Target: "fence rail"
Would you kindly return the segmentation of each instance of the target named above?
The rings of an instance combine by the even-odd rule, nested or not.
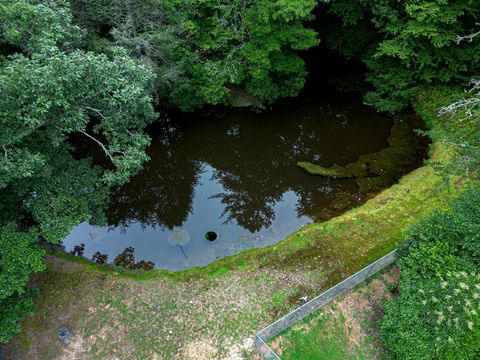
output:
[[[327,290],[321,294],[304,304],[260,331],[256,335],[256,348],[264,360],[280,360],[279,356],[266,344],[273,338],[302,319],[311,314],[331,301],[335,298],[345,293],[371,276],[395,262],[396,258],[396,249],[388,254],[381,258]]]

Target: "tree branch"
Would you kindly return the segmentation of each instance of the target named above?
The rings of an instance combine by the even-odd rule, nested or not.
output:
[[[480,80],[471,80],[471,89],[467,92],[474,93],[472,97],[465,98],[451,104],[440,109],[439,112],[440,115],[449,114],[455,114],[458,110],[463,109],[468,117],[474,117],[474,111],[477,110],[480,105]]]
[[[90,110],[96,113],[102,117],[104,120],[105,118],[101,112],[100,110],[87,106],[85,108],[88,110]]]
[[[80,132],[89,138],[97,143],[103,150],[107,156],[108,156],[112,163],[114,163],[114,161],[113,157],[103,143],[101,142],[97,139],[86,132],[82,130]]]
[[[457,44],[459,44],[463,41],[467,41],[471,42],[475,37],[480,36],[480,31],[477,32],[469,35],[462,36],[458,35],[456,41]],[[480,25],[480,23],[475,24],[478,25]]]

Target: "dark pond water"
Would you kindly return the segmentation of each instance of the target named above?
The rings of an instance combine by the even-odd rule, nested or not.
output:
[[[361,193],[354,178],[339,179],[310,175],[295,165],[299,161],[310,161],[324,166],[345,165],[356,161],[360,155],[377,152],[386,147],[393,123],[392,118],[379,114],[362,104],[360,96],[336,92],[302,98],[284,103],[275,109],[260,113],[238,110],[221,118],[192,115],[172,116],[157,123],[148,130],[153,142],[148,152],[151,158],[144,170],[123,187],[113,191],[107,215],[108,226],[92,226],[86,222],[74,228],[63,244],[68,251],[80,243],[85,243],[84,256],[90,258],[97,251],[108,255],[110,262],[129,245],[135,249],[135,258],[154,262],[156,268],[178,270],[209,264],[219,258],[236,254],[249,248],[269,246],[281,240],[304,224],[328,219],[365,200],[370,195]],[[415,162],[409,161],[402,172],[420,165],[423,153],[419,150]],[[348,204],[340,206],[334,204],[339,194],[348,195]],[[205,235],[210,230],[220,235],[215,241],[206,240]]]

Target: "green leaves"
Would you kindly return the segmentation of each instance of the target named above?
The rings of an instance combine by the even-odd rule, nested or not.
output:
[[[373,84],[374,90],[367,94],[366,101],[382,111],[396,112],[407,106],[412,100],[417,86],[425,82],[441,82],[462,81],[477,71],[480,58],[480,45],[479,41],[457,44],[456,40],[459,35],[475,32],[477,20],[480,13],[480,4],[472,0],[457,0],[453,1],[439,0],[411,0],[407,1],[381,0],[368,1],[364,0],[348,0],[333,4],[331,12],[341,18],[342,26],[334,30],[345,35],[331,34],[337,42],[327,41],[332,46],[340,44],[339,50],[347,56],[360,56],[367,65],[370,72],[366,78]],[[360,41],[351,41],[360,37],[355,32],[360,28],[364,34]]]
[[[480,245],[479,241],[480,221],[480,189],[473,188],[465,192],[451,206],[449,211],[434,212],[427,220],[422,221],[408,232],[405,241],[399,247],[402,257],[401,264],[408,262],[405,267],[411,270],[414,264],[418,264],[418,273],[422,273],[426,276],[435,275],[444,275],[445,272],[463,269],[442,267],[444,272],[437,271],[431,272],[437,267],[434,263],[430,269],[422,264],[426,261],[435,263],[446,261],[453,256],[460,262],[461,267],[470,262],[474,268],[467,270],[475,270],[480,269]],[[415,255],[420,252],[423,256]]]
[[[44,159],[42,155],[37,153],[31,153],[28,149],[8,148],[7,145],[2,145],[3,158],[0,162],[0,189],[4,188],[10,183],[15,180],[32,176],[36,170],[38,170],[44,163]]]
[[[275,6],[277,10],[273,15],[273,19],[276,20],[280,18],[287,22],[288,22],[300,19],[313,19],[311,14],[312,10],[316,5],[316,0],[301,1],[277,0]]]
[[[23,0],[14,0],[0,3],[0,22],[3,26],[0,30],[0,44],[6,44],[18,47],[29,54],[40,51],[45,51],[57,47],[68,48],[79,42],[83,32],[77,27],[72,24],[72,16],[69,9],[69,3],[65,0],[49,0],[45,1]]]
[[[84,221],[90,221],[97,223],[103,219],[103,210],[107,202],[108,188],[99,183],[102,172],[99,167],[92,167],[91,162],[87,160],[75,160],[64,150],[57,149],[48,154],[49,158],[48,164],[32,179],[25,179],[18,184],[23,188],[31,190],[23,198],[23,206],[26,212],[30,214],[38,224],[38,232],[45,241],[56,243],[67,235],[73,227]]]
[[[16,56],[4,68],[0,69],[0,88],[3,95],[0,101],[0,125],[3,130],[0,141],[7,155],[0,159],[0,183],[5,185],[7,174],[15,174],[15,177],[30,176],[41,161],[41,154],[44,149],[29,150],[25,145],[41,134],[46,137],[43,145],[57,147],[65,143],[65,135],[73,133],[89,137],[92,141],[92,146],[99,146],[116,167],[116,174],[109,173],[104,179],[109,183],[123,183],[133,173],[139,170],[146,157],[143,151],[149,142],[142,129],[156,118],[151,103],[150,91],[153,79],[152,73],[145,67],[136,63],[122,51],[118,50],[113,55],[113,61],[104,56],[80,51],[69,53],[56,52],[47,58],[42,55],[35,55],[31,58]],[[92,129],[86,127],[94,118],[96,122]],[[16,166],[19,171],[12,171]]]
[[[403,278],[403,272],[400,282],[400,294],[397,299],[389,301],[385,304],[385,314],[381,324],[381,335],[393,358],[404,359],[476,359],[479,351],[480,331],[479,327],[480,317],[478,310],[480,303],[479,291],[480,287],[480,275],[474,273],[458,272],[452,272],[441,278],[432,278],[426,281],[413,282]]]
[[[156,90],[159,97],[184,111],[190,111],[206,105],[226,104],[230,102],[232,86],[240,87],[258,98],[262,102],[272,102],[280,97],[296,95],[303,86],[306,73],[303,62],[298,53],[318,44],[315,31],[305,28],[303,21],[313,20],[312,11],[316,4],[314,0],[289,1],[279,0],[261,0],[253,2],[238,0],[223,2],[211,0],[164,1],[154,0],[143,2],[128,1],[116,2],[109,0],[73,0],[77,19],[90,29],[92,42],[88,45],[99,44],[98,37],[103,36],[101,28],[111,27],[110,35],[114,39],[103,50],[112,45],[123,45],[130,54],[151,64],[157,73]],[[125,17],[131,21],[125,22]]]
[[[401,270],[400,293],[397,298],[386,303],[385,314],[381,324],[382,338],[394,357],[400,359],[476,359],[480,350],[480,310],[480,263],[478,237],[480,226],[480,189],[472,188],[465,192],[451,205],[450,209],[434,213],[430,218],[421,222],[407,233],[406,238],[399,248],[400,259],[399,264]]]
[[[37,239],[37,235],[35,231],[23,232],[17,232],[15,224],[11,223],[0,228],[0,300],[5,299],[15,294],[22,294],[31,272],[43,271],[45,267],[43,261],[44,251],[35,247],[35,243]]]
[[[304,28],[303,21],[311,19],[311,12],[316,3],[309,1],[302,1],[290,2],[280,1],[274,2],[266,0],[255,2],[245,13],[245,23],[250,32],[249,42],[245,45],[242,54],[245,60],[247,71],[245,89],[252,95],[256,96],[263,102],[272,102],[279,97],[296,96],[303,87],[306,73],[303,61],[296,51],[308,49],[320,43],[314,30]]]
[[[43,251],[36,246],[39,239],[56,244],[70,232],[73,227],[84,221],[101,223],[109,186],[124,183],[140,169],[147,157],[145,150],[150,140],[142,130],[157,118],[152,103],[154,76],[150,68],[132,59],[124,49],[112,47],[103,55],[74,49],[81,39],[82,31],[73,24],[68,2],[63,0],[20,0],[0,3],[0,45],[5,56],[0,61],[0,303],[0,343],[4,343],[19,330],[18,322],[24,314],[33,311],[33,292],[25,290],[30,273],[44,270]],[[80,137],[104,154],[104,168],[93,166],[89,159],[74,159],[72,143]],[[27,218],[30,229],[26,232],[19,232],[16,227]]]

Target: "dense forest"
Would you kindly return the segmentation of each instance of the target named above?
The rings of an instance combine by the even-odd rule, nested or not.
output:
[[[447,115],[460,112],[477,123],[451,138],[452,145],[461,143],[462,160],[448,167],[454,174],[479,173],[478,137],[480,53],[480,2],[473,0],[349,0],[330,1],[298,0],[217,1],[211,0],[5,0],[0,3],[0,343],[6,343],[20,330],[19,321],[34,310],[35,289],[27,287],[30,274],[44,270],[45,244],[58,244],[78,223],[102,224],[105,220],[104,210],[111,187],[126,183],[148,159],[145,150],[151,141],[144,131],[167,108],[190,112],[214,107],[229,107],[243,97],[254,106],[267,108],[283,97],[296,97],[305,86],[307,75],[307,51],[321,45],[326,57],[332,53],[361,68],[363,101],[381,112],[395,113],[409,106],[420,89],[426,86],[438,86],[463,96],[441,111]],[[407,289],[388,310],[384,326],[387,346],[401,358],[414,358],[423,351],[419,358],[438,358],[429,353],[428,344],[438,341],[427,326],[406,341],[400,334],[422,310],[408,306],[414,298],[422,297],[415,292],[419,282],[433,294],[458,291],[456,285],[478,289],[478,275],[471,275],[479,270],[479,240],[478,190],[462,198],[448,212],[438,213],[412,230],[402,248],[405,278],[401,286]],[[444,345],[433,352],[449,354],[442,358],[457,358],[454,352],[468,349],[463,358],[473,358],[479,354],[479,316],[472,314],[461,329],[440,334]],[[89,159],[77,159],[73,152],[72,137],[83,137],[104,153],[110,164],[101,168]],[[464,274],[465,280],[453,278],[445,285],[431,285],[434,279],[450,276],[452,271]],[[322,56],[309,60],[308,68],[322,68]],[[449,348],[451,338],[461,339]],[[469,295],[478,302],[478,291]]]

